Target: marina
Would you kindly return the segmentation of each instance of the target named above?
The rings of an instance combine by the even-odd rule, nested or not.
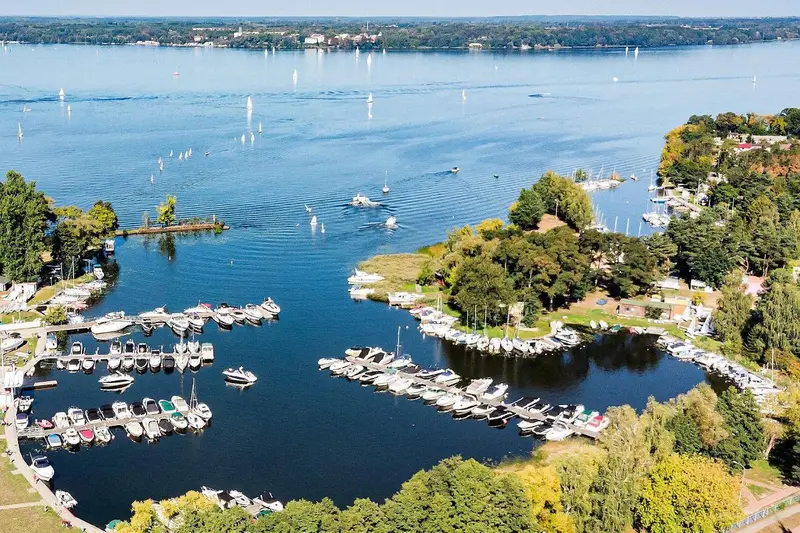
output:
[[[16,83],[4,89],[0,118],[10,127],[0,141],[0,164],[20,171],[60,203],[88,207],[99,194],[114,205],[121,227],[135,227],[168,193],[177,195],[179,216],[207,215],[211,206],[233,229],[216,236],[211,232],[116,237],[114,256],[121,272],[112,290],[103,291],[87,317],[128,309],[133,315],[162,305],[175,312],[204,301],[245,303],[269,294],[285,308],[279,322],[263,320],[263,327],[237,327],[232,332],[207,323],[201,337],[215,345],[215,377],[197,384],[214,411],[213,429],[191,438],[167,438],[147,447],[124,439],[77,454],[61,449],[45,452],[56,468],[54,483],[78,500],[77,515],[98,525],[129,514],[131,501],[171,497],[197,487],[235,488],[254,496],[266,486],[283,500],[331,498],[342,507],[361,497],[386,498],[414,473],[452,455],[490,460],[528,456],[539,441],[478,424],[456,421],[425,405],[363,387],[347,386],[312,368],[318,358],[356,344],[393,346],[397,326],[414,330],[420,324],[409,315],[372,302],[353,302],[341,287],[357,263],[377,253],[408,252],[441,240],[447,229],[505,216],[511,201],[549,167],[567,176],[573,169],[615,164],[621,176],[640,175],[640,180],[593,193],[593,202],[611,218],[638,220],[648,191],[645,169],[656,168],[665,132],[695,113],[713,110],[775,112],[775,101],[791,102],[799,80],[782,72],[797,54],[797,43],[735,47],[674,48],[643,54],[637,66],[605,51],[529,54],[376,54],[370,71],[344,54],[275,53],[269,56],[239,50],[72,46],[17,47],[4,57],[6,72]],[[728,382],[668,355],[643,337],[618,333],[525,359],[492,356],[429,336],[404,334],[404,350],[425,368],[449,368],[466,379],[492,378],[522,397],[539,397],[554,405],[583,404],[603,413],[609,406],[627,404],[641,410],[651,394],[662,402],[706,380],[720,388]],[[38,368],[34,380],[58,380],[58,388],[34,392],[33,417],[49,416],[69,405],[102,405],[110,396],[84,375]],[[168,376],[162,371],[137,380],[119,398],[127,402],[189,394],[189,374]],[[241,365],[259,377],[246,391],[226,386],[219,371]],[[253,144],[239,142],[246,120],[244,104],[249,94],[255,102],[251,130],[263,121],[264,134]],[[67,344],[81,340],[88,353],[108,353],[108,344],[81,330],[70,329]],[[344,205],[357,191],[386,205],[378,209],[356,209]],[[176,335],[165,327],[153,329],[150,346],[174,345]],[[323,458],[352,456],[354,442],[370,449],[356,461],[328,461]],[[190,146],[212,155],[177,163],[178,154]],[[390,195],[382,197],[380,174],[387,169],[393,175]],[[41,440],[22,440],[23,455],[41,453]],[[64,85],[74,113],[52,99]],[[243,457],[280,456],[242,469]],[[402,226],[395,232],[382,227],[391,213]],[[369,91],[376,97],[371,121],[364,107]],[[309,225],[312,215],[325,225],[325,234]],[[21,144],[15,136],[18,121],[25,133]],[[154,167],[159,156],[165,159],[163,174]],[[756,91],[750,81],[755,70],[760,76]],[[213,462],[214,469],[186,468]],[[551,95],[546,98],[527,98],[533,92]]]

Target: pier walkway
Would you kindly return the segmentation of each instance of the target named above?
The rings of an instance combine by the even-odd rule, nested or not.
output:
[[[546,414],[533,412],[523,408],[514,406],[509,406],[501,400],[482,401],[481,402],[494,407],[504,406],[518,417],[524,420],[535,421],[543,421],[547,418]],[[399,369],[396,374],[404,378],[412,380],[416,384],[420,384],[441,389],[451,393],[457,393],[461,394],[465,392],[463,388],[448,386],[436,383],[429,379],[420,378],[412,374],[408,374]],[[364,360],[354,356],[346,356],[345,359],[355,364],[363,366],[370,370],[387,371],[387,367]],[[600,432],[591,430],[584,427],[578,427],[571,424],[566,424],[574,433],[595,439],[599,437]]]

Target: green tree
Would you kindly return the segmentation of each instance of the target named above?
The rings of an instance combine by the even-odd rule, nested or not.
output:
[[[800,353],[800,288],[792,282],[788,274],[783,271],[773,271],[768,290],[758,301],[755,312],[752,318],[752,324],[747,334],[747,348],[759,358],[763,358],[765,353],[773,349],[783,351],[790,351],[796,355]]]
[[[177,197],[169,194],[167,194],[165,202],[161,202],[156,208],[157,216],[157,222],[165,226],[168,226],[175,222],[176,218],[176,207]]]
[[[625,297],[646,293],[650,288],[656,277],[656,260],[645,243],[639,239],[627,239],[621,248],[620,259],[613,266],[610,280],[613,293]]]
[[[742,331],[750,315],[754,300],[752,296],[745,293],[741,277],[738,272],[733,272],[726,279],[721,289],[721,296],[717,304],[717,308],[713,313],[713,321],[715,330],[724,344],[723,351],[729,355],[737,355],[741,353],[743,344]]]
[[[676,244],[666,235],[662,233],[655,233],[643,239],[654,258],[658,267],[662,274],[667,274],[671,271],[672,261],[678,250]]]
[[[697,456],[686,456],[672,454],[652,468],[645,479],[641,493],[641,502],[637,507],[639,522],[652,533],[679,533],[687,531],[698,533],[714,533],[725,530],[733,524],[740,516],[738,480],[726,472],[722,465],[708,458]]]
[[[735,388],[731,387],[720,394],[717,409],[725,420],[729,434],[729,438],[722,440],[712,453],[727,463],[730,467],[734,468],[733,460],[748,466],[754,461],[763,457],[766,443],[763,425],[761,422],[760,409],[753,396],[749,391],[740,394]]]
[[[53,256],[60,260],[67,261],[80,258],[90,249],[99,247],[104,236],[108,233],[101,222],[75,206],[55,207],[54,212],[57,218],[56,226],[53,232]]]
[[[43,266],[41,255],[45,250],[45,234],[50,216],[50,207],[43,193],[37,191],[35,182],[26,183],[21,174],[10,170],[6,175],[6,181],[0,184],[0,266],[4,275],[13,281],[36,281]]]
[[[675,451],[682,454],[695,454],[700,453],[703,448],[703,444],[700,438],[700,433],[697,425],[693,419],[684,412],[679,412],[668,422],[668,429],[673,433],[675,440]]]
[[[501,311],[500,304],[508,305],[513,302],[514,292],[511,280],[507,276],[504,269],[487,258],[478,256],[465,259],[458,269],[456,280],[452,288],[452,294],[455,302],[461,310],[487,309],[490,317],[494,323],[505,318],[505,311]]]
[[[60,305],[56,305],[48,308],[44,315],[43,319],[46,324],[50,325],[54,325],[65,324],[67,321],[67,316],[66,309]]]
[[[104,230],[104,236],[110,236],[113,232],[119,228],[118,219],[116,214],[110,202],[100,200],[96,202],[86,214],[91,217],[101,224]]]
[[[591,201],[585,190],[571,180],[548,170],[530,189],[536,192],[544,203],[547,212],[556,215],[576,230],[582,230],[591,224],[593,218]]]
[[[335,533],[339,531],[339,522],[340,512],[330,499],[326,498],[319,502],[312,502],[305,500],[294,500],[288,503],[283,511],[278,513],[273,513],[259,519],[254,528],[254,533]]]
[[[525,230],[529,230],[536,229],[542,217],[546,212],[544,203],[539,195],[535,190],[522,188],[518,200],[512,205],[509,214],[509,220],[514,224]]]

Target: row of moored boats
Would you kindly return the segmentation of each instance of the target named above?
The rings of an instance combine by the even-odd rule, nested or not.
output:
[[[486,419],[491,426],[504,427],[515,417],[523,418],[518,424],[521,434],[539,436],[551,440],[561,440],[574,433],[575,428],[585,428],[590,431],[599,432],[608,425],[608,419],[595,411],[587,410],[581,405],[551,405],[538,398],[525,397],[506,403],[508,384],[493,384],[492,378],[472,379],[464,387],[456,387],[465,380],[451,369],[426,369],[416,364],[409,357],[399,357],[375,347],[346,349],[347,359],[323,358],[318,361],[320,369],[328,369],[333,376],[341,376],[353,381],[359,381],[362,386],[373,386],[379,391],[387,391],[397,395],[404,395],[413,400],[419,399],[443,412],[449,412],[457,419]]]

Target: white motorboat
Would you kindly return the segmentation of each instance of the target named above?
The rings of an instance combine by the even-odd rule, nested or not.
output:
[[[95,438],[98,442],[102,443],[106,443],[110,442],[113,438],[113,436],[107,427],[95,427],[94,430]]]
[[[171,317],[171,315],[164,306],[153,309],[155,310],[144,312],[139,315],[139,318],[150,322],[163,323],[167,322]]]
[[[69,372],[74,373],[79,371],[81,367],[81,361],[78,359],[70,359],[66,364],[66,370]]]
[[[377,365],[384,367],[387,367],[394,359],[394,354],[384,352],[380,351],[381,352],[376,353],[372,359],[372,362]]]
[[[437,377],[446,371],[443,369],[422,369],[417,375],[417,377],[425,379],[431,379]]]
[[[447,393],[445,390],[438,388],[434,387],[426,390],[422,395],[423,401],[428,402],[432,402],[436,401]]]
[[[365,367],[361,365],[352,365],[347,367],[342,374],[345,378],[350,379],[356,379],[360,373],[365,372]]]
[[[34,401],[33,397],[27,396],[21,396],[16,399],[17,407],[17,411],[24,413],[30,411]]]
[[[227,381],[239,384],[251,385],[257,381],[256,375],[250,371],[245,370],[242,366],[237,369],[229,368],[223,371],[222,373]]]
[[[205,315],[213,310],[212,309],[211,305],[207,303],[202,303],[198,302],[198,305],[184,310],[184,314],[188,316],[189,315],[197,314],[201,315]]]
[[[93,372],[94,369],[96,364],[94,360],[95,359],[87,358],[81,362],[81,368],[84,372],[89,373]]]
[[[489,389],[494,379],[491,378],[485,378],[481,379],[473,379],[470,383],[465,389],[465,393],[475,395],[480,395]]]
[[[447,409],[451,409],[462,397],[459,393],[454,392],[450,392],[437,399],[435,403],[437,407],[443,410]]]
[[[212,417],[212,413],[210,409],[207,404],[201,402],[197,404],[191,412],[195,414],[201,418],[206,421],[210,420]]]
[[[245,304],[244,312],[248,320],[252,322],[257,324],[261,323],[263,316],[257,305],[251,304]]]
[[[262,309],[271,315],[275,316],[280,315],[281,309],[270,297],[266,297],[260,305]]]
[[[275,512],[279,512],[283,511],[284,507],[282,503],[278,500],[274,498],[270,492],[265,492],[253,499],[253,502],[261,506],[270,511]]]
[[[78,502],[72,496],[69,492],[64,491],[60,490],[56,490],[55,495],[58,502],[61,506],[67,509],[70,509],[77,505]]]
[[[386,388],[394,381],[401,378],[394,373],[385,373],[382,375],[377,377],[372,383],[378,388]]]
[[[200,345],[200,352],[201,358],[203,362],[214,362],[214,349],[213,344],[209,342],[205,342]]]
[[[359,285],[364,284],[375,283],[379,282],[385,279],[384,277],[377,274],[364,272],[356,269],[353,275],[347,278],[348,284]]]
[[[188,356],[188,365],[191,370],[195,371],[201,368],[202,364],[202,356],[197,353],[190,353]]]
[[[378,202],[371,201],[369,198],[359,193],[354,197],[348,205],[356,207],[376,207],[380,205]]]
[[[126,387],[132,384],[134,380],[132,376],[120,373],[114,373],[101,377],[98,381],[103,388],[121,388]]]
[[[352,364],[351,362],[344,359],[338,359],[330,365],[329,364],[329,369],[332,373],[336,374],[341,373],[344,369]]]
[[[222,328],[232,328],[234,321],[233,317],[229,313],[225,312],[216,312],[212,317],[215,322]]]
[[[392,229],[398,227],[397,219],[394,215],[390,215],[385,222],[385,227]]]
[[[166,323],[176,334],[183,335],[188,331],[189,327],[189,321],[183,314],[179,313],[174,313],[167,319]]]
[[[132,417],[132,414],[127,403],[121,401],[117,401],[112,404],[112,409],[115,415],[118,420],[122,420],[127,419]]]
[[[506,336],[500,342],[500,346],[503,351],[507,352],[507,353],[512,351],[514,346],[513,341]]]
[[[130,326],[133,323],[129,320],[124,318],[124,312],[106,314],[103,318],[97,320],[95,324],[91,328],[92,335],[100,335],[119,332]]]
[[[28,415],[21,413],[17,413],[15,419],[15,426],[17,431],[21,431],[25,429],[29,426],[30,421]]]
[[[524,355],[525,354],[529,353],[530,349],[526,343],[520,339],[515,337],[512,341],[513,350],[518,352]]]
[[[460,398],[453,404],[452,409],[456,414],[462,414],[471,413],[472,410],[480,405],[480,402],[473,396],[469,395],[465,395]]]
[[[45,347],[46,351],[51,352],[55,352],[58,348],[58,341],[56,335],[53,333],[48,333],[46,337],[46,342]]]
[[[52,420],[56,428],[63,429],[69,427],[71,423],[68,416],[65,412],[58,412],[53,416]]]
[[[2,352],[6,352],[17,349],[23,345],[26,341],[19,334],[13,333],[3,338],[0,342],[0,349]]]
[[[52,466],[49,462],[46,456],[40,455],[32,457],[30,468],[38,478],[46,482],[51,480],[54,476],[55,472]]]
[[[153,351],[150,356],[149,361],[149,366],[152,371],[157,371],[161,367],[162,359],[161,352]]]
[[[522,434],[530,434],[534,430],[542,426],[546,422],[539,420],[521,420],[518,424],[518,428]]]
[[[81,441],[80,437],[76,429],[72,428],[68,428],[63,434],[63,439],[65,443],[69,446],[78,446]]]
[[[508,389],[508,385],[504,383],[500,383],[490,387],[486,389],[480,397],[481,401],[492,401],[504,398]]]
[[[199,341],[193,339],[187,343],[186,342],[185,348],[188,353],[200,353],[201,349],[201,345]]]
[[[87,423],[82,409],[74,407],[68,409],[67,414],[71,422],[76,426],[81,426]]]
[[[206,426],[206,422],[197,414],[193,412],[190,412],[185,416],[189,426],[193,429],[198,430],[203,428]]]
[[[122,359],[121,367],[123,371],[128,372],[133,371],[135,364],[135,358],[131,355],[125,355]]]
[[[410,386],[414,384],[413,380],[406,378],[401,378],[394,381],[390,384],[388,388],[390,392],[397,394],[402,394],[408,390]]]
[[[545,433],[545,439],[551,441],[560,441],[565,439],[574,433],[566,424],[560,422],[556,422],[550,430]]]
[[[471,414],[475,418],[483,418],[488,416],[491,412],[495,410],[495,407],[487,404],[479,404],[472,409]]]
[[[362,287],[359,285],[354,285],[348,289],[349,294],[351,298],[359,300],[368,298],[371,295],[375,293],[375,289],[368,287]]]
[[[95,265],[92,270],[93,275],[94,275],[97,280],[102,280],[105,276],[104,272],[101,266],[97,265]]]
[[[115,339],[110,345],[109,354],[111,356],[115,356],[122,355],[123,351],[123,347],[121,342],[119,339]]]
[[[170,421],[173,427],[177,430],[184,430],[188,428],[188,422],[182,413],[177,412],[170,415]]]
[[[452,167],[450,170],[451,173],[453,174],[457,174],[460,170],[460,168],[458,167]]]
[[[338,361],[340,361],[340,359],[336,358],[322,358],[318,360],[318,366],[319,366],[321,370],[327,369],[333,364]]]
[[[403,357],[398,359],[394,359],[391,363],[388,364],[388,368],[399,369],[412,365],[414,363],[410,357]]]
[[[427,389],[426,384],[414,383],[405,391],[408,396],[413,399],[422,396]]]
[[[241,308],[231,308],[229,311],[230,316],[234,319],[234,321],[240,324],[244,324],[248,320],[247,316]]]
[[[123,425],[128,435],[132,438],[139,438],[143,435],[144,431],[142,425],[137,421],[131,421]]]
[[[190,328],[195,331],[202,332],[203,328],[205,324],[205,320],[200,316],[196,314],[187,314],[186,318]]]
[[[461,376],[449,369],[445,370],[445,371],[434,378],[434,382],[439,384],[446,385],[453,385],[457,383],[461,380]]]
[[[150,440],[157,440],[161,435],[157,422],[151,418],[144,418],[142,421],[142,425],[144,430],[145,436]]]
[[[171,402],[177,410],[182,413],[185,413],[189,411],[189,407],[186,401],[180,396],[175,395],[170,398]]]

